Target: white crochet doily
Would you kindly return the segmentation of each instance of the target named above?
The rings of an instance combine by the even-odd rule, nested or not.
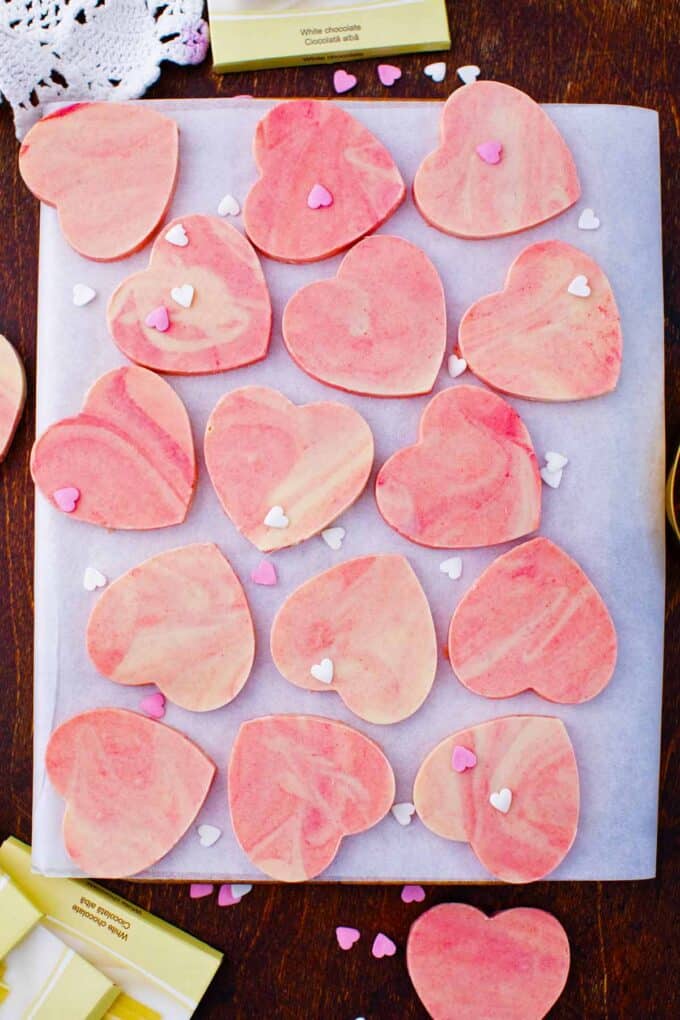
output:
[[[208,45],[208,25],[202,18],[204,0],[39,0],[0,0],[0,101],[3,96],[13,106],[17,138],[21,139],[32,124],[40,117],[42,104],[56,100],[74,100],[130,99],[140,96],[160,75],[159,65],[164,59],[180,64],[198,64],[205,56]]]

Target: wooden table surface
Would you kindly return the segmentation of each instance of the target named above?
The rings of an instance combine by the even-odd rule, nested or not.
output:
[[[481,65],[482,76],[513,83],[540,101],[631,104],[657,108],[661,116],[666,316],[667,428],[669,456],[680,440],[680,338],[678,329],[680,296],[680,110],[680,7],[677,0],[475,0],[450,3],[452,46],[447,80],[437,86],[422,75],[428,55],[393,58],[404,74],[389,93],[376,81],[376,61],[357,62],[350,67],[359,80],[354,96],[444,98],[456,83],[455,67],[470,62]],[[405,968],[404,948],[409,926],[424,907],[401,904],[398,886],[259,886],[238,906],[219,910],[214,900],[190,901],[187,886],[116,883],[110,887],[224,951],[225,961],[196,1015],[203,1018],[258,1020],[407,1020],[427,1017],[411,987]],[[525,887],[428,887],[425,906],[457,899],[491,912],[521,904],[553,911],[567,929],[572,949],[572,966],[566,990],[550,1016],[617,1020],[680,1017],[677,976],[678,826],[678,717],[680,658],[680,548],[669,534],[665,688],[658,865],[655,881],[624,883],[540,883]],[[33,487],[29,475],[29,453],[34,434],[34,406],[38,205],[19,181],[12,118],[6,104],[0,108],[0,331],[14,341],[26,363],[29,382],[28,407],[7,460],[0,468],[0,752],[4,779],[0,784],[0,838],[12,833],[30,841],[31,823]],[[186,70],[168,65],[152,97],[227,96],[249,92],[259,97],[331,96],[332,65],[216,76],[207,64]],[[399,944],[396,957],[376,961],[370,956],[371,932],[386,931]],[[342,953],[335,944],[334,926],[345,923],[359,927],[364,937],[350,953]]]

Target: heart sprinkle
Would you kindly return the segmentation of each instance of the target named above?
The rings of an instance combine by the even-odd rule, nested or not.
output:
[[[373,942],[371,951],[373,956],[378,959],[388,956],[393,956],[396,952],[396,944],[387,936],[381,932],[376,935]]]
[[[317,183],[310,189],[307,199],[307,204],[309,208],[313,210],[330,207],[333,203],[333,196],[331,192],[321,184]]]
[[[170,325],[169,315],[166,306],[158,306],[147,315],[145,319],[145,324],[150,327],[155,329],[160,332],[164,332],[168,330]]]
[[[326,529],[321,532],[321,537],[331,550],[337,551],[341,548],[346,532],[344,528],[337,526]]]
[[[277,584],[278,578],[274,565],[268,560],[264,559],[251,572],[251,580],[255,583],[264,586],[272,586]]]
[[[439,83],[443,81],[446,75],[447,66],[445,62],[435,62],[427,65],[424,69],[424,74],[434,82]]]
[[[458,357],[456,354],[452,354],[448,360],[447,366],[449,374],[452,378],[456,378],[462,374],[467,370],[467,363],[466,359]]]
[[[418,885],[405,885],[402,890],[401,895],[401,900],[405,903],[409,903],[414,902],[419,903],[425,901],[425,892],[422,886]]]
[[[338,926],[335,930],[336,937],[339,947],[345,951],[351,949],[354,944],[360,939],[360,932],[356,928],[343,926]]]
[[[382,85],[390,88],[394,83],[402,77],[402,72],[400,68],[394,65],[386,64],[379,64],[377,68],[378,77]]]
[[[279,505],[274,505],[268,512],[264,519],[264,523],[266,526],[280,529],[284,529],[288,527],[289,523],[289,519],[285,514],[283,508]]]
[[[222,830],[215,826],[208,824],[200,824],[197,830],[199,838],[199,842],[202,847],[208,848],[213,846],[218,841],[222,834]]]
[[[489,800],[492,807],[503,814],[507,814],[512,803],[513,795],[510,789],[506,788],[502,788],[500,791],[491,793]]]
[[[568,458],[563,454],[553,451],[548,451],[545,455],[545,461],[547,469],[552,472],[558,471],[564,468],[569,462]]]
[[[171,290],[171,297],[175,302],[184,308],[189,308],[193,301],[195,292],[193,286],[189,284],[184,284],[179,287],[176,287]]]
[[[82,307],[90,303],[96,296],[96,291],[92,288],[84,284],[78,283],[73,286],[72,295],[73,304],[77,307]]]
[[[578,275],[572,280],[567,289],[569,294],[583,298],[589,297],[591,293],[591,289],[588,283],[588,278],[584,275]]]
[[[239,884],[233,883],[231,884],[224,884],[220,887],[218,895],[218,906],[222,907],[234,905],[240,902],[242,898],[252,891],[252,885],[248,884]]]
[[[218,206],[218,215],[223,216],[238,216],[242,210],[236,198],[231,194],[227,192],[221,200]]]
[[[475,65],[463,65],[465,66],[458,67],[456,72],[461,81],[466,85],[474,83],[480,74],[480,68]]]
[[[415,805],[410,802],[403,802],[401,803],[396,803],[391,807],[391,812],[396,821],[402,826],[406,826],[409,825],[415,812]]]
[[[150,717],[157,720],[163,718],[165,714],[166,699],[162,693],[156,691],[156,693],[148,695],[141,699],[139,706],[140,710]]]
[[[462,773],[468,769],[474,768],[477,763],[477,758],[475,753],[468,748],[462,745],[455,745],[453,750],[451,762],[453,770],[458,773]]]
[[[89,565],[85,570],[83,578],[83,585],[86,590],[91,592],[99,588],[103,588],[107,583],[107,577],[95,568]]]
[[[72,513],[76,508],[81,496],[80,490],[72,486],[68,486],[54,491],[53,498],[59,509],[66,513]]]
[[[580,214],[578,222],[578,228],[582,230],[597,230],[600,226],[600,220],[591,208],[585,208]]]
[[[554,489],[559,488],[562,479],[563,471],[562,469],[552,471],[547,466],[540,469],[541,477],[545,484]]]
[[[320,682],[328,685],[332,683],[334,674],[334,665],[330,658],[325,657],[318,663],[311,666],[310,673],[313,678]]]
[[[339,69],[334,72],[333,79],[333,84],[335,92],[339,94],[343,94],[349,91],[355,87],[357,83],[357,78],[343,69]]]
[[[174,225],[165,235],[165,240],[171,244],[178,247],[186,247],[189,242],[184,226],[180,223]]]
[[[502,143],[492,140],[479,144],[475,150],[479,157],[487,164],[494,165],[500,163],[502,157],[503,149]]]
[[[454,556],[440,563],[440,571],[448,576],[452,580],[458,580],[462,574],[463,565],[461,557]]]
[[[194,899],[198,899],[206,897],[212,894],[214,887],[212,884],[202,883],[193,883],[190,885],[189,892],[190,898]]]

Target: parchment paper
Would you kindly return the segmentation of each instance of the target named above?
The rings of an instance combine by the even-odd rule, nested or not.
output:
[[[168,703],[165,722],[189,734],[217,763],[220,771],[198,821],[219,825],[224,835],[211,849],[202,848],[193,827],[170,854],[143,877],[260,879],[231,833],[224,771],[234,736],[242,720],[276,711],[321,714],[345,721],[380,742],[397,773],[397,800],[410,800],[416,771],[430,748],[456,729],[510,713],[556,714],[564,720],[576,750],[583,797],[576,845],[551,879],[633,879],[655,874],[664,592],[663,464],[663,331],[657,114],[640,108],[560,105],[547,108],[573,150],[584,194],[577,207],[543,226],[506,239],[466,243],[427,227],[409,198],[382,229],[422,245],[441,274],[447,295],[450,349],[463,311],[478,297],[501,288],[509,263],[528,243],[555,237],[577,245],[597,260],[610,278],[623,319],[624,352],[621,382],[614,394],[585,402],[551,405],[512,400],[529,428],[538,455],[556,449],[571,458],[558,491],[544,487],[541,533],[560,543],[583,566],[607,602],[619,634],[619,661],[611,685],[592,702],[577,706],[554,706],[531,693],[495,702],[470,693],[456,680],[443,656],[431,695],[415,715],[398,725],[369,725],[348,712],[336,694],[304,692],[283,680],[269,655],[269,628],[277,607],[300,582],[337,562],[363,553],[395,551],[408,556],[429,598],[442,647],[453,608],[485,566],[508,546],[463,553],[464,574],[454,583],[438,570],[449,553],[421,548],[396,535],[379,517],[372,494],[375,471],[395,449],[414,441],[426,398],[387,400],[343,394],[312,380],[294,365],[281,342],[280,319],[287,298],[302,284],[336,274],[339,258],[299,268],[262,259],[276,318],[269,358],[257,366],[215,376],[169,379],[189,408],[199,459],[199,483],[186,524],[153,532],[110,533],[59,514],[38,494],[36,512],[35,752],[33,859],[35,869],[50,875],[77,875],[64,850],[61,832],[63,805],[44,775],[44,751],[51,729],[77,712],[100,706],[136,707],[149,688],[124,688],[98,675],[87,657],[84,638],[88,615],[98,595],[83,590],[83,571],[92,564],[112,579],[153,554],[195,541],[216,541],[243,580],[256,622],[258,649],[254,670],[244,690],[232,704],[209,714],[192,714]],[[261,557],[223,515],[202,462],[202,436],[208,414],[224,391],[252,383],[273,385],[297,402],[332,399],[351,403],[367,418],[376,438],[376,468],[364,496],[340,521],[348,532],[341,552],[332,552],[318,537],[274,557],[281,581],[274,589],[252,585],[248,576]],[[39,310],[38,432],[65,415],[76,414],[89,385],[102,373],[125,362],[106,331],[105,309],[109,294],[122,278],[146,266],[150,248],[120,263],[96,264],[79,257],[62,238],[54,209],[43,207],[41,219]],[[226,100],[151,103],[180,124],[180,179],[169,215],[215,212],[225,191],[242,201],[256,175],[250,147],[256,123],[273,104],[268,101]],[[476,881],[490,878],[467,845],[444,841],[416,820],[404,829],[390,815],[367,833],[346,840],[322,880],[411,880]],[[436,145],[441,103],[340,102],[389,146],[409,187],[423,156]],[[99,295],[88,307],[74,308],[70,292],[77,281],[93,286]],[[578,212],[588,204],[602,220],[599,231],[578,230]],[[435,389],[456,385],[442,368]],[[475,382],[469,372],[458,381]]]

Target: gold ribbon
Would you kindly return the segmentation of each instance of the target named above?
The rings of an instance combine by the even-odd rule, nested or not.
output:
[[[676,492],[676,485],[678,482],[678,476],[680,464],[680,447],[678,447],[674,461],[668,477],[666,489],[666,510],[668,519],[677,538],[680,540],[680,525],[676,512],[676,502],[680,504],[680,492]]]

